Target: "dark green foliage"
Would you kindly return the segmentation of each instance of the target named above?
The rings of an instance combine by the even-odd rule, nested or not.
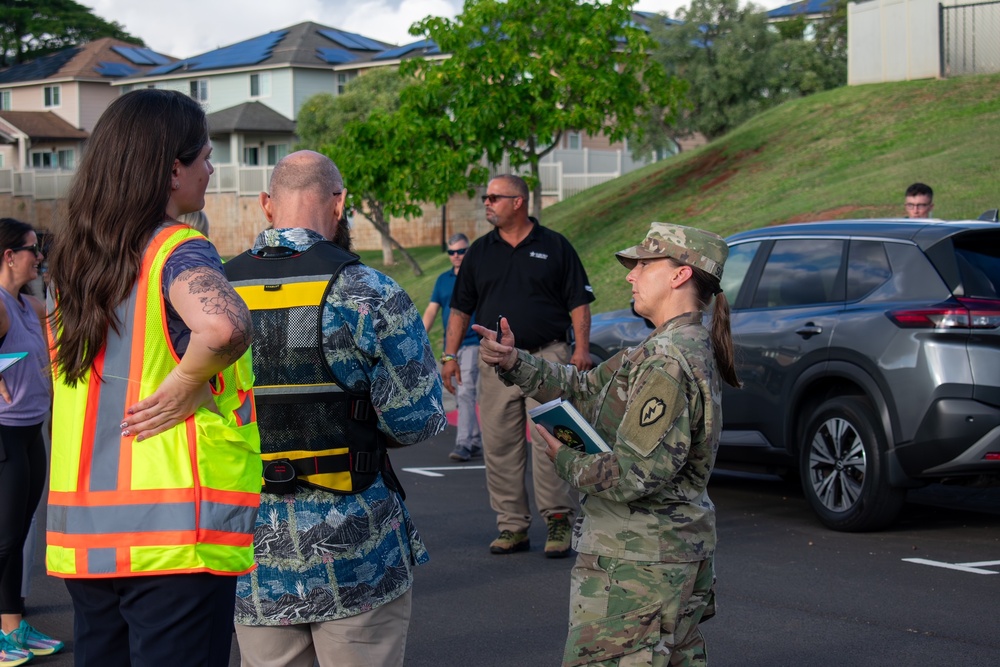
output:
[[[127,33],[122,25],[114,21],[108,22],[92,13],[90,9],[72,0],[5,0],[0,6],[0,68],[25,62],[65,48],[105,37],[112,37],[141,46],[145,45],[142,40]]]

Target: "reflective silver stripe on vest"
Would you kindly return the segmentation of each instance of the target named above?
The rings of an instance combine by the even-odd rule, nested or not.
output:
[[[200,517],[199,521],[201,529],[237,533],[252,534],[255,522],[255,512],[248,511],[247,507],[243,506],[203,501],[200,504]]]
[[[195,526],[195,511],[193,502],[186,503],[154,503],[146,504],[78,507],[70,506],[50,505],[48,509],[48,522],[49,530],[62,533],[78,535],[95,534],[140,533],[163,531],[194,530]]]
[[[286,285],[301,283],[323,282],[326,283],[330,281],[330,274],[320,274],[316,275],[308,276],[283,277],[279,279],[269,278],[252,278],[243,280],[229,281],[233,288],[274,284],[280,281],[281,284]]]
[[[253,402],[251,399],[249,393],[243,397],[242,403],[233,411],[242,426],[250,423],[253,417]]]
[[[87,574],[105,574],[117,572],[116,549],[112,548],[90,548],[86,550],[87,560]]]
[[[102,382],[100,389],[99,409],[96,419],[90,475],[89,491],[117,491],[118,483],[121,438],[121,424],[124,414],[130,375],[130,361],[132,349],[132,336],[130,323],[134,322],[138,282],[133,287],[127,299],[114,310],[119,322],[125,323],[129,333],[123,336],[109,326],[105,352],[104,368],[100,378]]]
[[[49,505],[48,510],[48,531],[74,535],[93,535],[131,533],[151,533],[165,531],[186,531],[196,529],[194,503],[160,503],[108,506],[94,506],[82,507],[58,505]],[[254,513],[244,506],[206,501],[200,501],[199,529],[225,532],[252,533],[255,518]]]

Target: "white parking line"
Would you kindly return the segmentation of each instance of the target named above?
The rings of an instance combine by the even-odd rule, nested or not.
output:
[[[956,570],[969,573],[990,575],[995,574],[1000,574],[1000,572],[982,568],[994,566],[1000,566],[1000,560],[996,561],[986,561],[963,563],[950,563],[918,558],[907,558],[902,560],[908,562],[942,568]]]
[[[402,468],[403,471],[409,472],[430,477],[443,477],[444,475],[435,471],[468,470],[485,470],[485,465],[474,465],[472,466],[455,466],[433,467],[411,468]]]

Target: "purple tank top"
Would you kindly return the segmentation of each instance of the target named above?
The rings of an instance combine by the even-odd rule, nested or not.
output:
[[[19,300],[0,287],[0,298],[8,314],[10,327],[0,348],[0,353],[27,352],[26,356],[4,372],[3,376],[12,399],[9,405],[0,397],[0,424],[7,426],[27,426],[43,423],[51,405],[50,378],[50,365],[46,341],[36,312],[30,304]]]

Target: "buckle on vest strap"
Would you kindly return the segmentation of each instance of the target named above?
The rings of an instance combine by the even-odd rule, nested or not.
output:
[[[279,495],[286,495],[295,493],[296,487],[296,479],[297,475],[292,462],[287,459],[279,459],[266,462],[263,469],[264,492]]]
[[[359,473],[366,474],[377,472],[379,470],[378,457],[369,452],[357,452],[352,461],[352,470]]]
[[[368,421],[371,415],[371,405],[370,401],[362,399],[356,399],[351,401],[351,418],[356,421]]]

